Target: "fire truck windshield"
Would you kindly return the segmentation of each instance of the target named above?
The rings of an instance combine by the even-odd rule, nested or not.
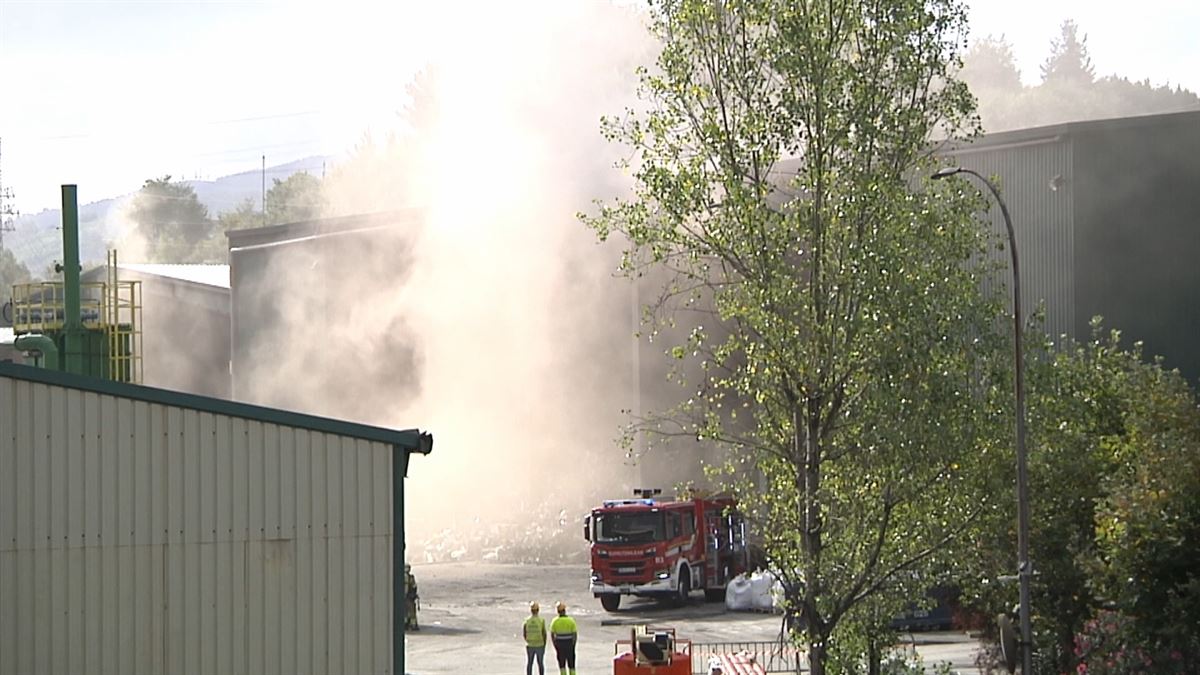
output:
[[[644,512],[616,513],[599,514],[595,517],[596,543],[645,543],[664,540],[664,515],[660,512]]]

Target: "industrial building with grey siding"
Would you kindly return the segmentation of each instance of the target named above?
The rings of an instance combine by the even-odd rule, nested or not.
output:
[[[0,675],[110,673],[321,673],[390,673],[403,666],[403,650],[393,651],[403,601],[396,605],[395,562],[404,556],[393,523],[402,522],[402,477],[411,452],[429,452],[432,438],[417,431],[390,430],[0,362]]]
[[[1090,338],[1090,320],[1099,315],[1106,329],[1119,329],[1127,346],[1134,341],[1143,341],[1146,357],[1162,356],[1167,368],[1177,368],[1195,385],[1200,378],[1200,211],[1200,111],[1071,123],[993,134],[961,146],[944,148],[941,153],[948,161],[996,178],[1014,224],[1021,266],[1022,304],[1031,309],[1044,302],[1046,332],[1054,337],[1065,334],[1081,341]],[[1004,227],[998,208],[989,212],[999,237]],[[995,250],[996,262],[1008,269],[1008,250]]]
[[[140,281],[143,309],[141,314],[142,356],[144,367],[142,383],[155,387],[220,398],[230,398],[230,298],[228,265],[192,264],[152,264],[122,263],[117,266],[121,281]],[[80,274],[83,282],[104,282],[106,267],[99,267]]]
[[[359,309],[382,305],[406,282],[412,267],[415,234],[424,216],[418,209],[338,217],[229,231],[232,397],[238,400],[300,410],[321,399],[324,413],[366,421],[393,402],[366,399],[370,392],[417,391],[416,339],[402,317],[388,317],[388,326],[366,325]],[[379,255],[384,250],[391,259],[393,269],[376,283],[345,287],[346,272]],[[281,352],[303,355],[304,381],[279,378]],[[360,349],[366,336],[370,334],[374,350]],[[388,354],[386,359],[371,359],[369,350]]]

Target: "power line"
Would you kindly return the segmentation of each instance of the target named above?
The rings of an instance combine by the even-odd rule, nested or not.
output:
[[[0,146],[0,248],[4,247],[4,233],[15,231],[13,222],[15,217],[19,215],[16,210],[12,207],[11,203],[14,197],[11,189],[4,187],[3,183],[2,162],[2,146]]]

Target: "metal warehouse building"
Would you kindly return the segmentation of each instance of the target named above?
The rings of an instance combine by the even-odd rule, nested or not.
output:
[[[1195,111],[1063,124],[987,135],[973,143],[941,151],[950,161],[996,178],[1012,216],[1020,257],[1024,306],[1032,308],[1045,301],[1046,331],[1055,337],[1064,333],[1082,341],[1090,337],[1089,321],[1096,315],[1103,316],[1106,329],[1120,329],[1127,341],[1144,341],[1146,356],[1162,356],[1168,368],[1177,368],[1194,383],[1200,382],[1200,195],[1200,112]],[[998,234],[1004,227],[997,208],[990,211]],[[997,261],[1008,268],[1008,251],[996,251]]]
[[[116,268],[121,280],[139,282],[142,290],[141,337],[144,372],[142,383],[156,387],[221,398],[230,398],[230,290],[228,266],[211,264],[166,264],[120,263]],[[81,274],[83,283],[105,281],[106,267],[98,267]],[[185,341],[188,348],[179,350],[179,344]]]
[[[373,393],[418,389],[415,339],[402,317],[390,317],[387,325],[366,325],[369,318],[378,318],[359,310],[384,306],[407,279],[413,265],[414,233],[424,217],[419,209],[356,215],[229,231],[232,398],[283,408],[302,409],[318,398],[329,414],[360,420],[387,406],[391,401],[370,398]],[[388,259],[387,271],[372,283],[346,282],[345,278],[369,260]],[[278,378],[281,351],[301,355],[306,378],[302,381]]]
[[[396,431],[0,362],[0,675],[109,673],[262,674],[403,673],[402,625],[403,479],[411,452],[429,453],[432,437],[416,430]]]

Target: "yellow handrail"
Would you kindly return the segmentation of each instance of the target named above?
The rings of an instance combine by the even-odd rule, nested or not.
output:
[[[107,345],[108,377],[116,381],[141,383],[143,371],[142,346],[142,290],[140,281],[122,281],[118,279],[115,250],[108,254],[107,282],[85,282],[80,284],[81,323],[85,330],[104,331]],[[43,281],[13,285],[12,291],[12,317],[13,329],[16,334],[38,333],[53,334],[64,330],[65,298],[64,284],[60,281]]]

